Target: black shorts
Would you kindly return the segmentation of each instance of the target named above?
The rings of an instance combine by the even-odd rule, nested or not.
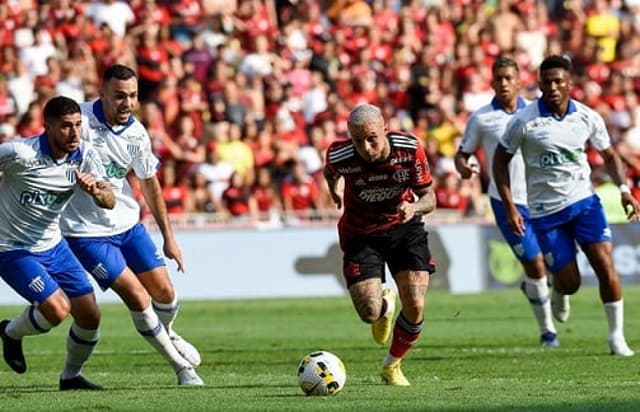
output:
[[[393,277],[399,272],[405,270],[435,272],[435,263],[431,255],[428,245],[428,236],[423,223],[420,219],[414,219],[406,224],[398,225],[392,228],[366,235],[351,237],[341,236],[340,242],[343,252],[343,275],[348,286],[369,278],[380,278],[385,282],[385,262],[388,266]]]

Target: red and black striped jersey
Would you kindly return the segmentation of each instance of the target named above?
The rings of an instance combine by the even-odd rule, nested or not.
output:
[[[426,155],[419,140],[413,135],[397,132],[388,132],[386,136],[390,143],[390,155],[385,161],[373,163],[367,162],[359,156],[351,140],[333,142],[326,151],[326,167],[330,173],[344,178],[344,193],[343,197],[344,211],[339,223],[339,229],[346,235],[354,235],[365,234],[388,228],[401,222],[397,208],[403,200],[413,201],[415,197],[413,190],[431,186],[432,180]]]

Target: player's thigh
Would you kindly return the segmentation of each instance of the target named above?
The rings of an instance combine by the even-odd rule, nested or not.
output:
[[[89,295],[93,296],[94,290],[87,273],[81,263],[73,253],[64,238],[51,252],[47,257],[45,264],[47,270],[60,287],[70,299],[83,296]]]
[[[593,196],[588,202],[584,209],[583,208],[572,221],[571,224],[576,241],[582,246],[588,244],[612,241],[611,230],[606,219],[604,210],[597,196]]]
[[[145,310],[150,306],[151,302],[149,294],[137,276],[126,266],[121,275],[117,277],[111,286],[112,290],[118,294],[129,310],[139,312]]]
[[[568,275],[567,270],[575,265],[577,252],[573,233],[567,225],[556,225],[558,226],[548,227],[543,230],[536,230],[537,237],[547,268],[555,275],[561,273]]]
[[[521,205],[516,205],[517,208],[524,220],[525,232],[523,236],[516,235],[508,224],[507,214],[503,202],[491,198],[491,206],[495,217],[496,223],[505,240],[511,248],[515,256],[524,264],[539,258],[541,251],[536,235],[530,221],[529,212],[527,208]],[[532,269],[539,268],[534,266]]]
[[[138,224],[127,232],[126,236],[123,240],[121,247],[122,252],[127,264],[132,270],[137,275],[151,270],[166,265],[162,252],[158,248],[147,231],[142,224]]]
[[[384,281],[385,271],[385,263],[383,255],[384,251],[380,249],[379,241],[373,236],[360,236],[362,237],[346,238],[341,239],[341,246],[343,250],[343,274],[347,287],[350,289],[352,285],[370,279],[377,279],[380,284]]]
[[[46,266],[42,263],[40,258],[36,254],[23,250],[0,252],[0,276],[12,289],[29,302],[36,305],[43,303],[55,292],[60,289],[58,284],[47,271]]]
[[[145,288],[154,299],[159,301],[166,302],[173,300],[174,296],[174,289],[168,273],[165,261],[160,251],[151,238],[149,234],[143,225],[139,224],[130,230],[122,245],[121,249],[128,265],[137,276]]]
[[[126,261],[120,249],[117,237],[94,237],[92,238],[67,238],[67,241],[72,251],[81,263],[84,268],[91,274],[102,290],[110,288],[115,281],[124,271],[126,267]]]
[[[383,248],[384,258],[395,280],[399,272],[410,271],[434,273],[436,269],[434,260],[431,254],[428,244],[428,235],[422,222],[416,220],[407,224],[397,226],[390,231],[390,241],[389,248]]]

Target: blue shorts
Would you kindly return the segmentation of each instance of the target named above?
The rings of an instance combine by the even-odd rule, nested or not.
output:
[[[500,230],[504,238],[510,246],[516,257],[523,263],[530,261],[541,252],[536,235],[531,225],[528,208],[521,205],[516,205],[517,209],[524,219],[525,233],[523,237],[516,235],[510,227],[508,223],[506,210],[502,201],[491,198],[491,205],[495,218],[496,223]]]
[[[598,197],[594,195],[579,201],[560,211],[548,216],[532,219],[531,222],[537,234],[539,243],[544,255],[545,263],[552,273],[556,273],[565,266],[576,259],[576,241],[580,246],[595,243],[612,241],[611,230],[606,220],[605,213]]]
[[[104,290],[108,289],[111,285],[123,272],[127,265],[137,275],[161,266],[165,266],[164,258],[142,224],[138,223],[132,228],[120,234],[112,236],[96,237],[67,238],[69,245],[84,267],[94,278],[100,287]]]
[[[57,290],[62,289],[69,298],[81,296],[94,292],[87,274],[78,260],[69,249],[68,243],[64,239],[52,248],[41,252],[32,252],[25,250],[16,250],[4,252],[0,252],[0,275],[8,285],[25,299],[33,304],[41,304]]]

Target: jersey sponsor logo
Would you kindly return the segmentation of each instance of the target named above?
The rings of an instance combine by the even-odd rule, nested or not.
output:
[[[387,174],[384,174],[380,175],[373,175],[369,176],[367,180],[370,182],[374,182],[386,180],[388,177],[388,175]]]
[[[366,182],[361,178],[357,180],[356,179],[355,186],[365,186],[366,184]]]
[[[125,178],[128,172],[127,168],[119,166],[114,162],[112,162],[108,164],[104,164],[105,171],[108,178],[112,178],[123,179]]]
[[[580,150],[576,150],[574,153],[566,149],[560,149],[560,153],[548,152],[544,153],[540,155],[539,162],[541,168],[552,167],[564,164],[573,163],[579,163],[581,158],[581,154]]]
[[[24,163],[25,167],[30,168],[42,166],[46,166],[47,165],[47,161],[44,159],[32,159],[34,160],[29,160]]]
[[[398,153],[398,154],[390,159],[390,163],[392,164],[396,164],[410,162],[413,160],[413,156],[411,154],[405,153]]]
[[[30,191],[23,191],[20,196],[20,204],[24,206],[29,206],[33,205],[50,207],[51,206],[62,204],[73,194],[73,190],[70,189],[66,191],[57,193],[53,192],[41,192],[36,190]]]
[[[358,195],[361,200],[371,203],[380,202],[392,199],[398,196],[404,192],[404,188],[400,187],[389,187],[387,188],[382,188],[368,189],[361,191]]]
[[[410,178],[410,174],[409,170],[405,169],[399,169],[395,171],[393,175],[393,179],[399,183],[407,182]]]
[[[338,168],[338,172],[341,174],[348,174],[359,173],[363,170],[362,169],[359,165],[358,167],[348,167]]]
[[[37,293],[42,293],[45,289],[45,283],[41,277],[42,276],[37,276],[28,284],[28,288]]]

